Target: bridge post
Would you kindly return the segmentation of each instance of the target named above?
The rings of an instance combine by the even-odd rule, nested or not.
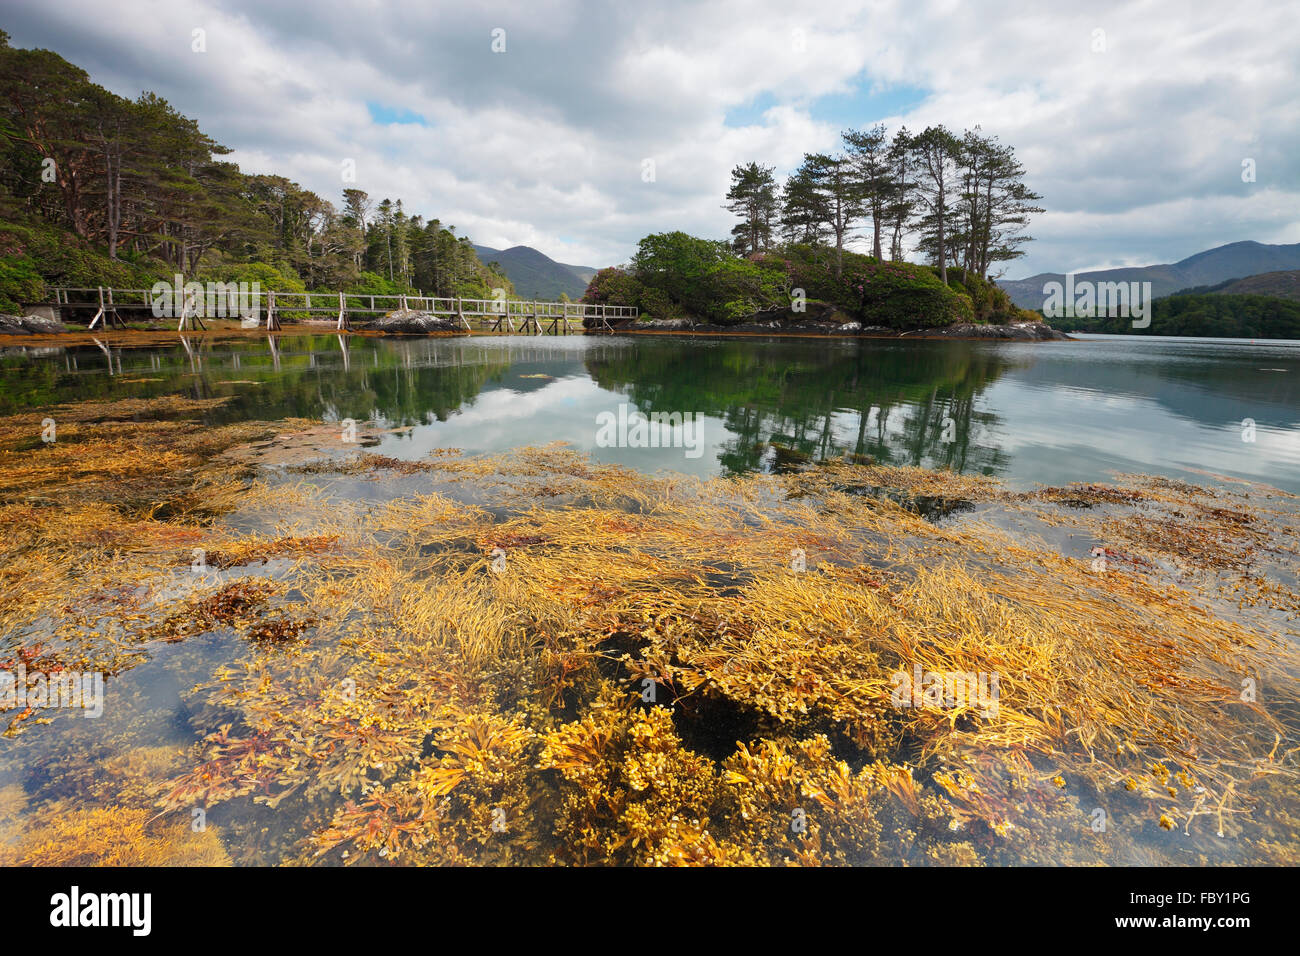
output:
[[[346,310],[345,295],[343,291],[339,291],[339,309],[337,329],[339,331],[348,330],[349,326],[346,316]]]
[[[88,330],[93,330],[98,322],[105,317],[103,287],[99,285],[98,292],[99,308],[88,327]],[[105,326],[108,324],[105,319]]]
[[[281,327],[278,319],[275,314],[275,291],[269,290],[267,294],[268,298],[267,319],[267,325],[266,327],[268,331],[279,330]],[[273,352],[275,356],[277,370],[278,368],[278,354]]]
[[[199,310],[196,295],[187,292],[184,296],[178,328],[178,332],[184,331],[187,325],[191,321],[199,328],[207,330],[198,314]]]

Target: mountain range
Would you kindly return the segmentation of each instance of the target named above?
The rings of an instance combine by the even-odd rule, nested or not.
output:
[[[1228,281],[1218,285],[1196,290],[1188,290],[1215,294],[1260,295],[1300,301],[1300,270],[1269,272]]]
[[[497,262],[511,281],[518,296],[541,301],[555,301],[563,293],[575,301],[582,296],[597,268],[559,263],[534,248],[521,245],[502,250],[474,244],[475,252],[483,263]]]
[[[1075,273],[1074,282],[1151,282],[1151,295],[1158,297],[1194,287],[1208,286],[1267,273],[1300,270],[1300,244],[1272,245],[1251,241],[1240,241],[1197,253],[1176,263]],[[1024,309],[1041,309],[1045,300],[1044,284],[1054,281],[1064,283],[1064,273],[1043,273],[1020,280],[999,280],[998,285],[1008,292],[1013,301]]]

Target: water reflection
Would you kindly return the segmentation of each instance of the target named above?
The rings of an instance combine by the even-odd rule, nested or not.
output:
[[[993,350],[874,343],[866,347],[854,342],[800,343],[793,352],[788,344],[729,339],[688,351],[660,341],[608,358],[592,358],[586,364],[599,385],[627,395],[639,408],[697,410],[718,418],[732,437],[724,445],[718,461],[727,471],[740,472],[763,468],[765,452],[775,445],[813,459],[850,455],[870,457],[878,462],[996,473],[1005,470],[1007,459],[990,439],[999,419],[992,411],[976,411],[976,398],[1011,366],[1012,354]]]
[[[210,421],[296,417],[369,421],[390,430],[379,451],[416,458],[441,445],[486,452],[562,439],[600,458],[646,471],[667,469],[705,474],[770,469],[779,455],[811,459],[855,454],[883,462],[1001,475],[1015,481],[1105,480],[1116,470],[1190,475],[1206,470],[1262,480],[1300,491],[1300,347],[1138,340],[1019,345],[962,342],[583,337],[383,338],[332,334],[258,337],[178,336],[147,346],[109,337],[69,348],[12,348],[0,354],[0,414],[73,400],[180,394],[195,398],[228,397],[228,403],[210,413]],[[624,404],[649,413],[699,413],[704,419],[705,453],[694,461],[677,448],[597,448],[597,416]],[[1240,424],[1247,417],[1257,424],[1257,441],[1243,445]]]

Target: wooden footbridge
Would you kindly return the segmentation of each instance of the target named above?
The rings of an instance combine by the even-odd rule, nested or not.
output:
[[[204,318],[240,318],[272,331],[282,329],[281,320],[325,316],[333,319],[337,331],[350,331],[354,319],[376,318],[397,310],[410,310],[453,319],[456,326],[467,331],[564,334],[593,328],[612,332],[617,322],[638,317],[637,307],[565,302],[434,297],[421,295],[375,295],[348,293],[237,290],[233,283],[211,284],[203,295],[196,290],[175,294],[179,304],[173,308],[170,292],[161,313],[178,321],[177,331],[206,329]],[[54,288],[54,300],[27,305],[59,321],[66,310],[96,310],[88,328],[126,327],[121,312],[159,314],[154,310],[158,296],[150,289]]]

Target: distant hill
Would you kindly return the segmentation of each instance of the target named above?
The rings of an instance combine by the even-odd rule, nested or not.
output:
[[[583,266],[574,266],[558,263],[537,250],[526,246],[516,246],[502,251],[475,244],[476,254],[483,263],[498,262],[513,284],[518,295],[525,298],[540,300],[557,300],[562,292],[575,301],[581,297],[597,269]]]
[[[1222,246],[1199,253],[1172,264],[1103,270],[1075,274],[1075,281],[1112,282],[1148,281],[1152,283],[1152,296],[1157,297],[1192,288],[1218,284],[1230,280],[1280,271],[1300,270],[1300,243],[1285,245],[1270,245],[1252,241],[1243,241]],[[1023,308],[1040,309],[1044,302],[1043,285],[1051,281],[1064,282],[1064,273],[1044,273],[1020,280],[999,280],[998,284],[1008,292],[1014,302]]]
[[[599,270],[594,267],[578,266],[576,265],[562,264],[566,268],[574,272],[585,284],[589,284],[591,280]]]
[[[1300,301],[1300,270],[1289,270],[1263,273],[1238,279],[1233,279],[1214,285],[1202,288],[1183,290],[1188,293],[1201,293],[1235,295],[1260,295]]]

